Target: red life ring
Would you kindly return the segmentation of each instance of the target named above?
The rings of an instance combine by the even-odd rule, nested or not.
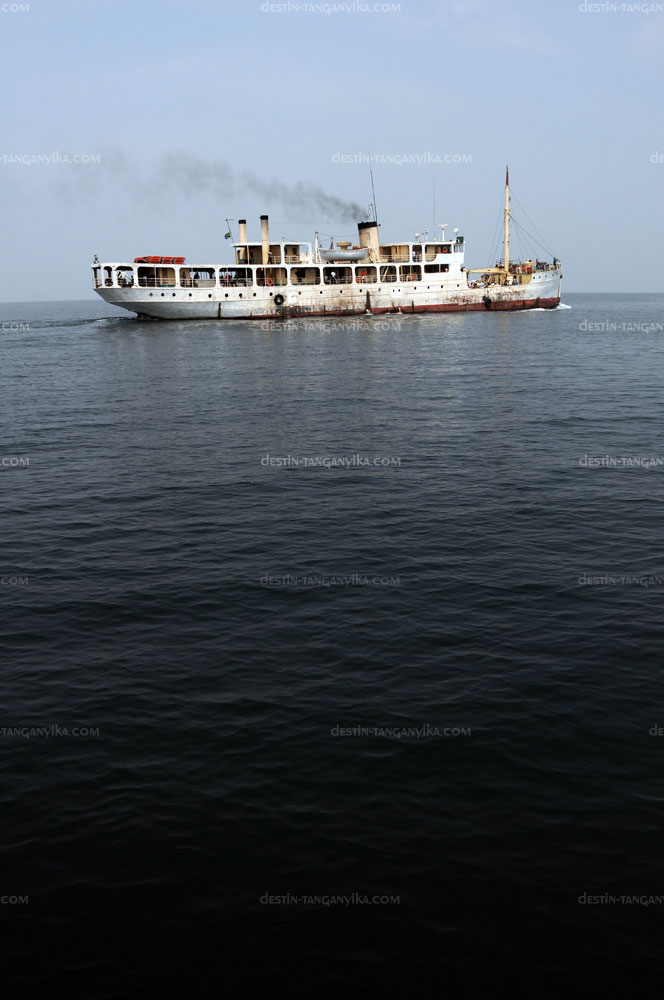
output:
[[[268,286],[272,286],[273,284],[273,279],[268,277],[266,280],[266,285]]]
[[[409,280],[412,281],[416,281],[418,280],[416,275],[415,274],[411,274],[409,277]]]

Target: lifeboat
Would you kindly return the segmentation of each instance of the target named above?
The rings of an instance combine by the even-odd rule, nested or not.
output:
[[[171,256],[159,256],[153,255],[149,256],[138,257],[134,259],[134,263],[139,264],[139,263],[152,264],[185,264],[185,257],[177,256],[179,257]]]
[[[332,249],[319,251],[321,259],[326,262],[354,262],[361,261],[367,258],[368,252],[368,248],[361,248],[356,250],[350,250]]]

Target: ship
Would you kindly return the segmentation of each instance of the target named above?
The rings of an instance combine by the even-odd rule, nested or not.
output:
[[[316,232],[313,241],[304,243],[282,238],[275,242],[270,235],[268,215],[260,216],[260,240],[252,242],[247,237],[247,221],[238,219],[239,233],[231,265],[188,264],[184,256],[141,255],[130,262],[101,262],[96,254],[92,265],[93,288],[107,303],[134,312],[139,319],[290,319],[301,316],[336,316],[366,314],[483,311],[509,311],[556,308],[561,302],[562,265],[560,260],[513,260],[510,256],[510,185],[508,168],[505,179],[503,256],[492,266],[467,269],[465,240],[456,227],[452,238],[446,238],[444,225],[439,238],[417,235],[413,241],[381,243],[374,202],[374,220],[358,222],[357,243],[344,239],[323,249]]]

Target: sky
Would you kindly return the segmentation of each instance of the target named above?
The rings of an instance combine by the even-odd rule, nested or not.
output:
[[[494,264],[506,164],[510,169],[515,223],[538,239],[515,238],[511,254],[562,259],[567,292],[661,292],[664,170],[664,3],[596,3],[543,0],[414,0],[341,3],[187,0],[0,0],[0,75],[3,95],[0,140],[0,301],[92,299],[91,257],[122,262],[144,254],[184,255],[191,264],[227,263],[233,249],[223,235],[245,216],[251,239],[259,239],[259,215],[269,214],[272,237],[311,241],[314,231],[352,239],[371,201],[371,164],[382,240],[408,240],[444,222],[465,236],[469,268]]]

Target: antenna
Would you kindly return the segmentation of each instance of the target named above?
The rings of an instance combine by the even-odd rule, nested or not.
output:
[[[436,181],[434,176],[433,183],[433,224],[434,242],[435,240],[435,235],[436,221],[435,223],[436,215]]]
[[[373,174],[371,163],[371,160],[369,165],[370,171],[370,175],[372,191],[373,206],[374,218],[374,222],[378,223],[377,222],[377,212]]]

